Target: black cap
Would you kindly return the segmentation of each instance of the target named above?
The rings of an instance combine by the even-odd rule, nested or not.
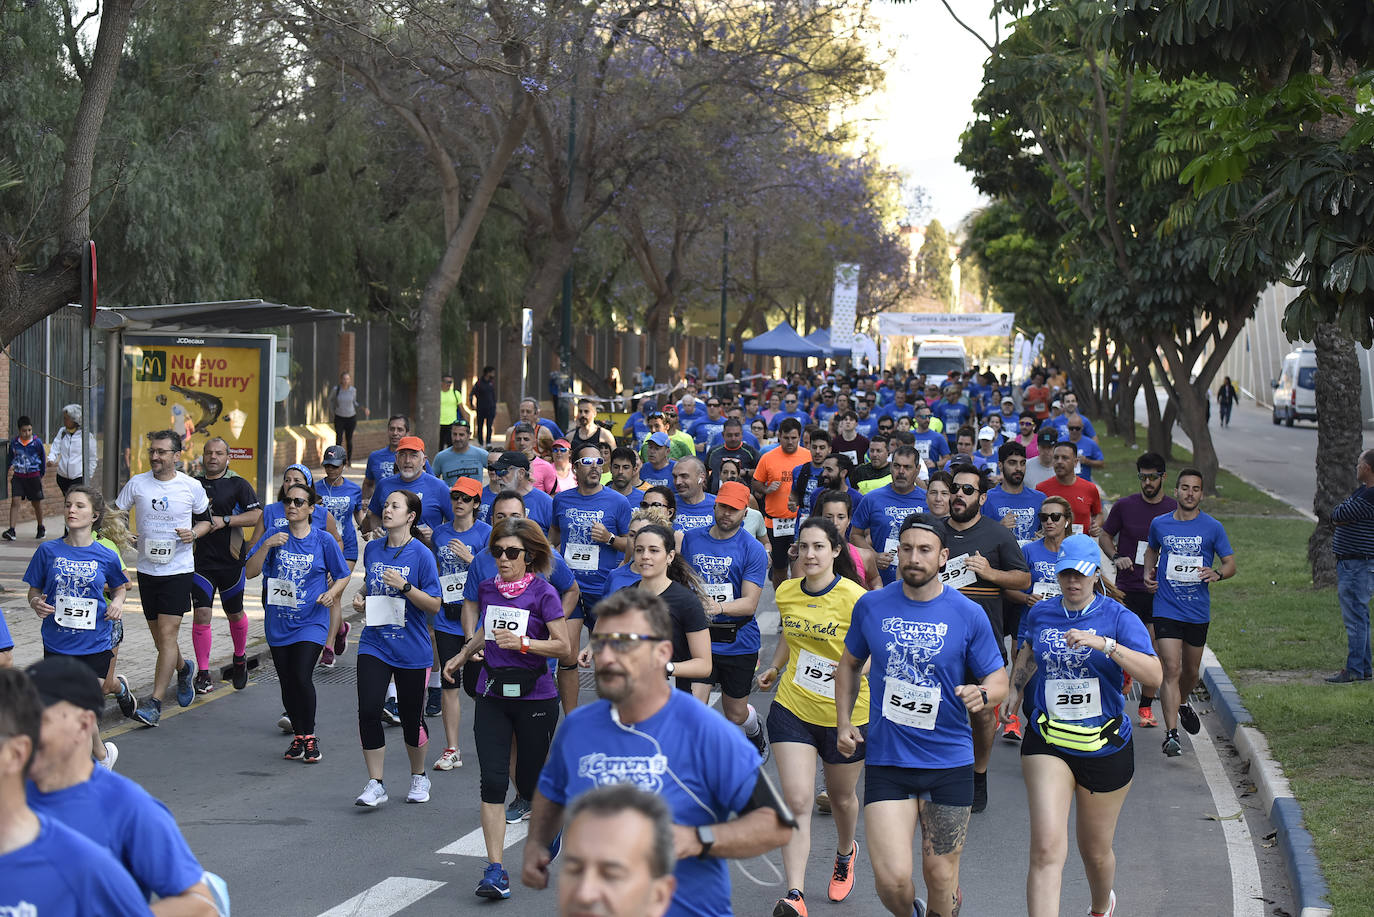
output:
[[[1040,444],[1051,444],[1059,441],[1059,435],[1057,430],[1052,428],[1040,430],[1037,435],[1037,442]]]
[[[100,680],[87,665],[70,656],[50,656],[28,668],[27,673],[38,691],[45,707],[66,701],[80,708],[90,710],[98,715],[103,711],[105,704],[103,689]]]
[[[499,467],[504,468],[517,467],[528,471],[530,467],[530,459],[522,452],[512,450],[501,453],[495,463]]]
[[[328,466],[341,466],[345,464],[347,457],[346,450],[341,446],[336,444],[326,448],[323,455],[322,464]]]

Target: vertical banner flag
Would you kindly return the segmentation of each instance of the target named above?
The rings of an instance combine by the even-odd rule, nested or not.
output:
[[[830,343],[833,350],[842,352],[853,351],[855,340],[855,328],[860,270],[860,265],[856,264],[840,263],[836,265],[830,329]],[[852,359],[856,361],[860,358],[861,354],[852,352]]]

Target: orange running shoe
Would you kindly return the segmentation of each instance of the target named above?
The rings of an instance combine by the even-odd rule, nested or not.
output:
[[[1022,740],[1023,736],[1022,728],[1019,719],[1019,715],[1013,714],[1003,730],[1002,737],[1007,741],[1018,742]]]
[[[1152,707],[1140,707],[1138,711],[1138,725],[1142,728],[1156,728],[1159,724],[1152,711]]]
[[[838,855],[836,859],[833,874],[828,887],[828,896],[830,900],[836,902],[843,901],[852,890],[854,883],[854,869],[857,856],[857,846],[855,842],[848,863],[842,862]]]

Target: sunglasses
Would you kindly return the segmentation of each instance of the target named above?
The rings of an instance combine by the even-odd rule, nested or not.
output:
[[[554,447],[551,451],[555,454],[565,453],[569,452],[569,448],[559,447]]]
[[[653,642],[660,642],[668,638],[650,634],[620,633],[609,633],[605,634],[593,634],[589,641],[591,652],[595,655],[604,649],[610,649],[613,653],[618,655],[626,653],[633,649],[638,643]]]
[[[1159,480],[1164,476],[1160,473],[1156,472],[1143,472],[1136,474],[1139,481],[1154,481]]]
[[[600,466],[604,464],[604,460],[600,457],[584,457],[577,458],[576,463],[582,466]]]
[[[282,501],[285,506],[300,507],[306,506],[309,502],[306,498],[292,497],[287,497]]]
[[[667,508],[667,504],[663,502],[656,502],[644,501],[640,504],[642,508]]]
[[[480,502],[480,496],[473,496],[461,493],[454,493],[452,496],[452,502]]]
[[[978,493],[980,489],[977,485],[963,484],[955,484],[952,488],[951,493],[957,492],[967,496],[970,496]]]
[[[508,546],[503,548],[492,548],[492,556],[495,558],[503,557],[508,560],[515,560],[521,557],[527,553],[523,547],[514,547]]]
[[[1071,425],[1066,428],[1071,431],[1081,431],[1084,429],[1082,425],[1074,426]]]
[[[717,401],[711,401],[706,403],[708,407],[720,407],[721,403]]]
[[[1066,518],[1066,514],[1060,513],[1041,513],[1037,515],[1041,524],[1052,521],[1057,522]]]

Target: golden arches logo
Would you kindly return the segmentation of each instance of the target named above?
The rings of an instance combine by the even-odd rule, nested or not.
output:
[[[134,382],[165,382],[167,377],[167,352],[163,350],[145,350],[134,355]]]

